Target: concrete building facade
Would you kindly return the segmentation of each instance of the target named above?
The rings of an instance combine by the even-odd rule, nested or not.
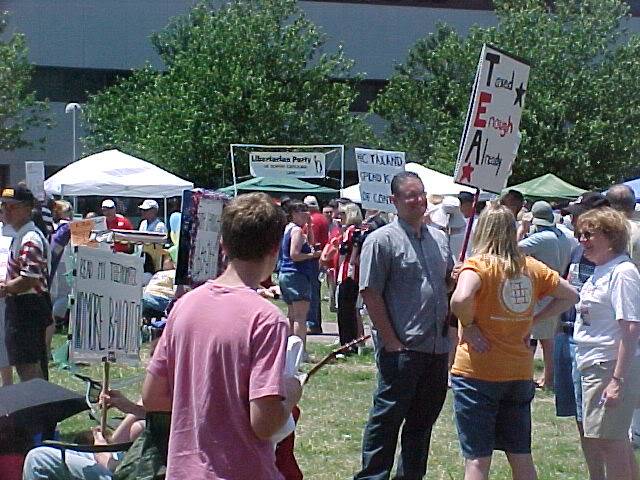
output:
[[[94,93],[115,82],[117,78],[148,62],[161,68],[161,61],[153,49],[149,38],[152,33],[161,30],[172,17],[186,13],[195,4],[196,0],[0,0],[0,10],[10,13],[7,35],[17,32],[25,34],[29,48],[30,60],[35,67],[33,83],[39,98],[50,100],[50,114],[56,125],[50,130],[30,132],[29,137],[47,136],[42,149],[22,149],[10,152],[0,152],[0,184],[15,183],[24,177],[24,161],[45,160],[47,176],[73,160],[72,114],[65,114],[65,105],[70,102],[84,103],[88,93]],[[394,66],[404,61],[411,46],[434,29],[439,22],[448,23],[463,34],[472,25],[488,26],[497,23],[489,0],[338,0],[332,1],[308,0],[299,2],[301,7],[328,37],[327,50],[331,51],[339,44],[343,44],[346,56],[355,60],[354,73],[362,74],[361,99],[353,109],[364,111],[366,104],[384,85],[393,72]],[[640,16],[630,21],[632,31],[640,31]],[[640,15],[640,0],[631,2],[634,14]],[[76,135],[83,134],[80,126]]]

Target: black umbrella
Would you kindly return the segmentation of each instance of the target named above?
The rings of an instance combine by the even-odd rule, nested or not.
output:
[[[46,431],[59,422],[88,408],[83,396],[72,391],[41,379],[35,379],[0,388],[0,451],[5,450],[9,447],[18,447],[9,443],[12,438],[22,437],[27,438],[34,433]]]

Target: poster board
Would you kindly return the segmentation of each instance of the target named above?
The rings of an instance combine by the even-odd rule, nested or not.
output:
[[[391,203],[389,198],[391,194],[391,181],[395,175],[405,170],[405,152],[356,148],[355,153],[360,189],[362,208],[378,210],[385,212],[395,212],[395,206]]]
[[[521,140],[519,128],[528,82],[530,68],[527,62],[506,53],[493,46],[484,45],[480,57],[462,136],[454,176],[455,182],[499,194],[507,183]]]
[[[217,276],[219,263],[220,244],[221,217],[224,204],[228,197],[214,192],[201,189],[186,190],[183,194],[180,237],[178,251],[178,264],[176,268],[176,285],[186,285],[195,286]]]
[[[324,178],[326,170],[326,154],[319,152],[310,152],[294,151],[278,152],[254,151],[249,153],[249,158],[250,174],[254,177],[280,177],[287,176],[299,178]]]
[[[142,317],[143,269],[143,259],[137,256],[80,246],[76,248],[76,267],[74,271],[74,298],[71,310],[70,321],[71,342],[70,347],[70,361],[99,362],[106,358],[112,362],[136,363],[139,359],[140,337],[140,329]]]
[[[39,201],[44,202],[45,198],[46,198],[44,186],[45,176],[44,162],[40,161],[25,161],[25,178],[27,187]]]
[[[102,216],[87,219],[75,220],[70,223],[70,229],[71,237],[70,242],[73,247],[82,246],[89,246],[94,248],[98,248],[98,243],[91,240],[91,232],[102,232],[107,230],[106,218]]]

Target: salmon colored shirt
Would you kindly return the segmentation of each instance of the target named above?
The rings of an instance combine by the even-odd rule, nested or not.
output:
[[[454,375],[488,381],[503,381],[530,380],[533,375],[533,355],[524,340],[529,334],[532,324],[534,307],[536,302],[554,290],[559,282],[559,275],[532,257],[526,257],[526,266],[518,277],[511,279],[506,278],[500,265],[492,265],[480,257],[472,257],[465,262],[462,270],[471,270],[480,276],[481,285],[475,296],[475,312],[474,321],[490,344],[489,352],[482,353],[477,352],[464,343],[457,346],[454,364],[450,373]]]

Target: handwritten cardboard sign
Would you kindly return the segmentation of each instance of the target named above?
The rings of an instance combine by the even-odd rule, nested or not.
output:
[[[88,246],[96,248],[98,246],[97,242],[91,240],[91,232],[96,231],[101,232],[107,229],[105,216],[99,216],[88,219],[76,220],[70,223],[70,227],[71,237],[70,241],[72,246]]]
[[[253,152],[249,153],[250,172],[253,177],[277,177],[288,176],[300,178],[325,178],[325,154],[318,152]]]
[[[525,61],[516,58],[494,47],[484,45],[477,70],[461,141],[454,176],[455,182],[492,192],[499,193],[506,185],[517,153],[521,138],[519,128],[528,82],[530,67]]]
[[[395,175],[405,170],[405,152],[355,148],[355,154],[358,173],[362,206],[365,209],[373,209],[388,212],[395,212],[395,207],[391,202],[389,198],[391,194],[391,181]]]
[[[143,288],[143,259],[138,256],[85,247],[77,247],[74,289],[74,299],[71,311],[71,340],[70,357],[73,361],[100,362],[104,357],[112,361],[129,363],[138,361],[142,307],[141,303]]]

